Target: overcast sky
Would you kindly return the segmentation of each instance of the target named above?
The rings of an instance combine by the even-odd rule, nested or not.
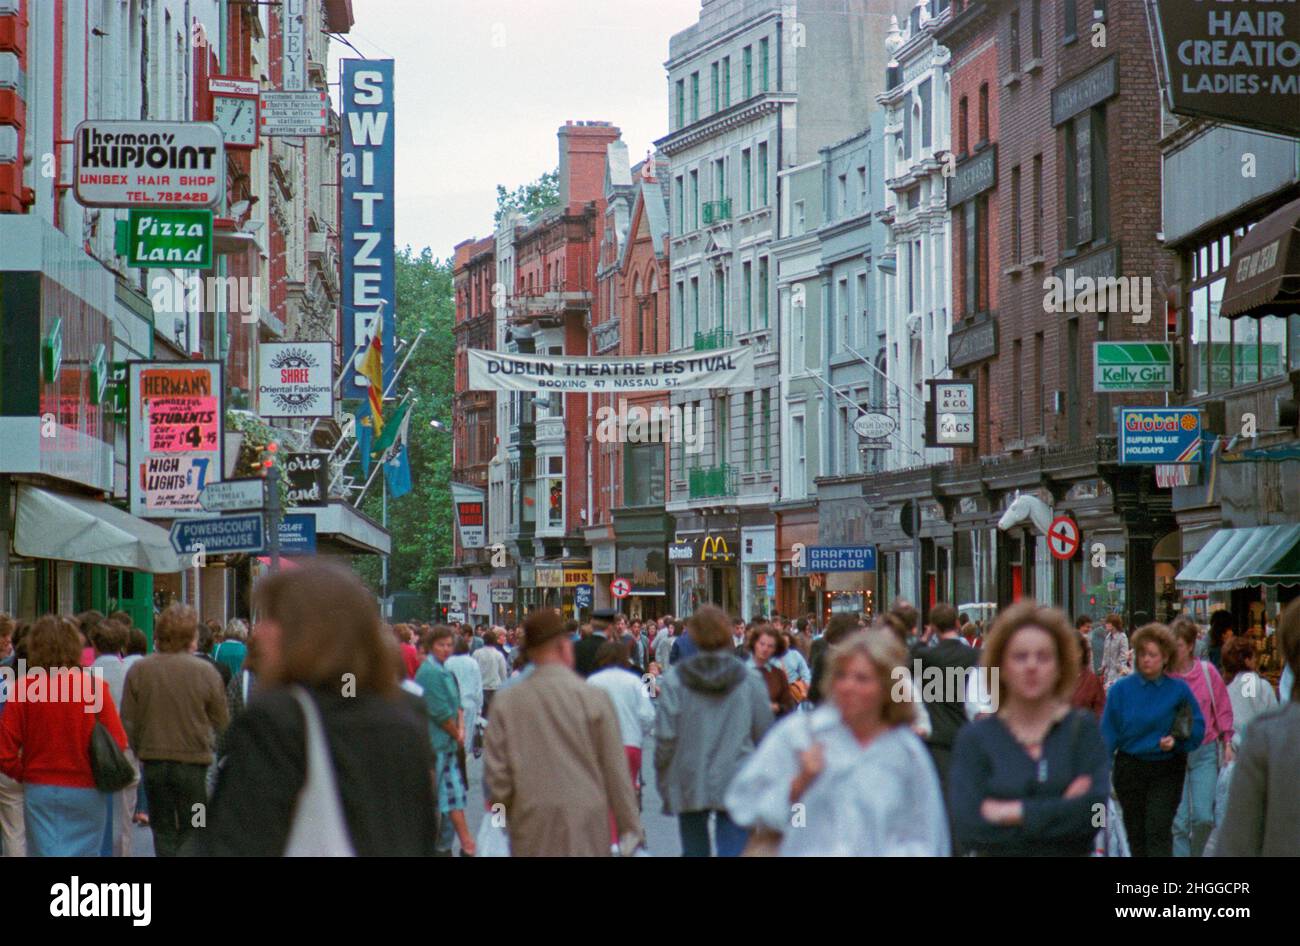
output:
[[[366,57],[395,59],[397,246],[430,247],[436,257],[449,257],[456,242],[491,233],[497,183],[513,189],[557,165],[556,129],[567,120],[609,120],[621,129],[633,164],[668,130],[665,62],[670,35],[696,22],[701,0],[353,0],[356,23],[346,38]],[[335,42],[335,57],[357,55]],[[337,61],[331,70],[331,81],[338,78]]]

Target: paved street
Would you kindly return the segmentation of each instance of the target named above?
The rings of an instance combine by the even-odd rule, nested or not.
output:
[[[652,856],[680,857],[681,849],[676,819],[662,814],[659,797],[654,787],[653,766],[653,741],[648,741],[643,751],[642,776],[644,784],[642,817],[647,839],[647,846]],[[468,763],[470,781],[469,794],[468,821],[476,835],[484,808],[482,782],[483,760],[470,757]],[[132,857],[154,857],[152,832],[149,827],[133,825]]]

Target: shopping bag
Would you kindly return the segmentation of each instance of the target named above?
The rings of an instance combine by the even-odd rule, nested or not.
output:
[[[476,856],[480,858],[487,857],[510,857],[509,839],[504,827],[496,823],[496,815],[490,811],[485,813],[479,827],[476,837]]]

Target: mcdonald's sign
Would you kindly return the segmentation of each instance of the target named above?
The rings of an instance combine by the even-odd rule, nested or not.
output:
[[[732,562],[735,558],[735,553],[731,551],[730,545],[724,535],[711,533],[705,537],[701,545],[700,558],[701,563],[711,562]]]

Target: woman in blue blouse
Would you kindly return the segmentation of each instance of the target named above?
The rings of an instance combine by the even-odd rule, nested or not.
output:
[[[962,727],[956,738],[950,770],[950,801],[959,852],[1004,856],[1087,856],[1097,830],[1096,813],[1104,810],[1109,787],[1107,755],[1094,714],[1069,705],[1080,663],[1077,634],[1063,613],[1030,601],[1011,606],[997,619],[986,641],[981,660],[988,690],[997,695],[996,713]]]
[[[1132,856],[1172,856],[1172,825],[1181,798],[1188,753],[1200,746],[1205,730],[1205,720],[1189,685],[1164,673],[1176,650],[1173,635],[1165,625],[1151,623],[1134,632],[1132,643],[1136,672],[1118,680],[1108,692],[1102,719],[1102,732],[1109,750],[1114,752],[1114,792],[1120,804]]]

